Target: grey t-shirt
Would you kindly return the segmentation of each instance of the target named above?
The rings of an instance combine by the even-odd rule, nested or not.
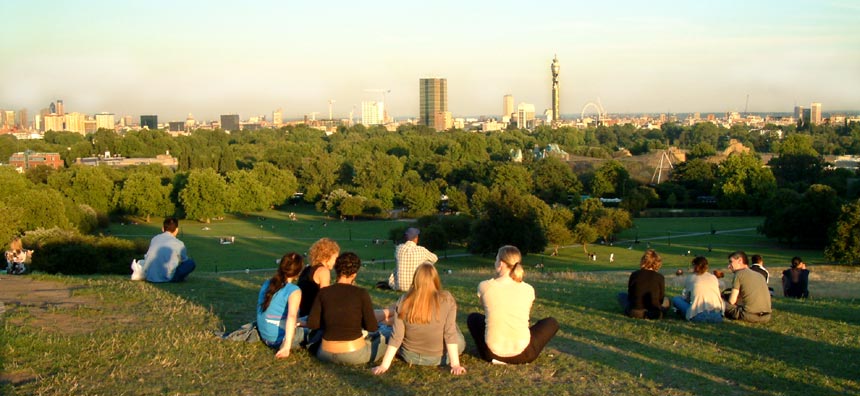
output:
[[[439,310],[430,322],[425,324],[414,324],[405,322],[399,315],[400,302],[397,306],[398,314],[395,318],[392,337],[388,342],[388,346],[401,347],[412,352],[429,356],[442,356],[445,344],[456,344],[458,340],[456,322],[457,305],[453,297],[448,293],[443,291],[440,299]]]
[[[739,289],[739,295],[736,304],[745,306],[745,312],[752,313],[756,313],[771,312],[771,299],[765,278],[759,274],[750,269],[746,268],[735,272],[732,288]]]

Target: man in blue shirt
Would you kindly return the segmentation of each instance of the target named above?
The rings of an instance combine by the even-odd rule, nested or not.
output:
[[[176,238],[179,231],[177,218],[170,217],[164,219],[162,233],[152,238],[149,248],[144,259],[143,268],[147,281],[154,282],[182,282],[196,267],[194,261],[188,258],[184,243]]]

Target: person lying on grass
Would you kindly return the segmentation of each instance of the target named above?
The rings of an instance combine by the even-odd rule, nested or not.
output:
[[[450,364],[452,375],[465,375],[466,369],[459,363],[459,355],[465,350],[465,340],[456,323],[457,303],[449,292],[442,290],[439,275],[432,263],[425,263],[418,266],[414,274],[413,281],[409,290],[396,304],[394,319],[393,334],[389,340],[385,354],[380,365],[372,368],[372,374],[379,375],[387,372],[396,354],[409,364],[424,365],[439,365]]]

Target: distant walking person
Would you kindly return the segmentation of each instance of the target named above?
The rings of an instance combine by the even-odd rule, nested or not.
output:
[[[152,238],[142,266],[147,281],[154,282],[182,282],[196,267],[195,262],[188,257],[184,243],[175,237],[179,234],[178,220],[172,217],[164,219],[162,233]]]
[[[414,274],[419,265],[426,263],[434,264],[438,261],[438,257],[427,249],[418,245],[420,231],[416,228],[408,228],[404,233],[405,243],[396,246],[395,253],[396,266],[388,281],[388,287],[394,290],[403,291],[407,291],[410,289]]]
[[[808,287],[809,279],[809,275],[810,271],[807,269],[805,264],[800,257],[792,257],[791,268],[784,271],[783,270],[782,277],[784,296],[796,298],[809,298],[809,293]]]
[[[534,288],[523,281],[524,270],[519,249],[513,246],[504,246],[499,249],[495,263],[496,277],[482,282],[478,285],[478,296],[486,314],[473,313],[468,316],[467,325],[470,333],[475,342],[480,357],[485,361],[504,364],[521,364],[533,362],[558,330],[559,325],[556,319],[549,317],[538,321],[529,328],[530,313],[535,297]]]
[[[771,315],[771,299],[764,277],[749,269],[747,255],[741,251],[736,251],[728,256],[728,267],[734,274],[731,291],[725,310],[725,318],[750,322],[769,322]]]

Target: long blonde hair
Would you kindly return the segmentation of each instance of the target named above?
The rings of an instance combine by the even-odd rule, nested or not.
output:
[[[441,282],[437,271],[433,265],[429,263],[425,263],[418,266],[415,272],[412,284],[408,292],[403,298],[399,308],[398,314],[405,322],[413,324],[425,324],[430,322],[435,314],[439,312],[440,300],[442,296]]]
[[[517,282],[522,282],[524,275],[524,269],[521,261],[522,257],[521,253],[517,247],[509,245],[507,245],[500,248],[497,255],[497,261],[506,266],[510,271],[510,277]]]

